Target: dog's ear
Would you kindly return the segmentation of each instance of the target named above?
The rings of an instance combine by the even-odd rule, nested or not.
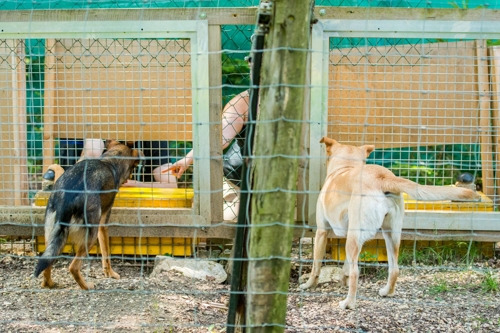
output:
[[[118,144],[120,144],[120,142],[116,140],[112,139],[107,139],[105,142],[105,147],[107,150],[114,146]]]
[[[325,136],[320,140],[320,143],[325,143],[326,146],[331,146],[338,143],[336,140],[329,138]]]
[[[364,150],[365,150],[366,156],[367,157],[375,150],[375,146],[373,145],[365,145],[360,147],[361,148]]]
[[[66,171],[58,164],[53,164],[48,166],[47,170],[43,175],[43,179],[50,180],[51,180],[55,183],[56,180]]]
[[[133,149],[134,147],[134,141],[126,141],[126,145],[130,148]]]

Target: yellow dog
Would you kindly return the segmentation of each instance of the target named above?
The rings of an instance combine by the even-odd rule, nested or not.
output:
[[[308,281],[299,287],[303,289],[314,287],[317,283],[326,246],[328,229],[332,228],[337,236],[346,237],[346,259],[343,270],[344,274],[343,283],[348,282],[349,291],[346,299],[340,302],[340,308],[355,308],[358,279],[358,257],[364,243],[373,237],[381,229],[387,248],[389,272],[388,282],[379,292],[380,296],[393,296],[395,289],[396,281],[399,274],[398,257],[404,213],[403,191],[418,200],[458,200],[463,201],[479,199],[479,195],[470,189],[448,186],[424,186],[403,178],[397,177],[390,171],[382,166],[365,164],[365,160],[375,148],[372,144],[358,147],[341,144],[327,137],[323,137],[320,142],[325,144],[328,158],[327,167],[327,176],[317,202],[316,214],[317,230],[315,238],[313,267]]]

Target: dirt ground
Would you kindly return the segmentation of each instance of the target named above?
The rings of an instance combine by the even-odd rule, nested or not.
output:
[[[94,258],[85,265],[84,273],[96,286],[96,290],[88,292],[79,289],[67,270],[69,259],[58,260],[53,271],[57,288],[50,290],[40,288],[41,279],[32,278],[35,262],[33,257],[3,252],[0,257],[0,331],[5,332],[225,332],[229,294],[229,285],[189,279],[178,273],[170,273],[160,278],[150,276],[153,264],[119,260],[114,261],[115,270],[121,274],[121,280],[105,279],[100,268],[100,259]],[[491,291],[500,280],[500,262],[494,258],[488,262],[478,263],[469,268],[443,264],[441,268],[420,266],[402,268],[395,298],[380,298],[377,290],[385,283],[386,271],[384,267],[362,269],[356,310],[339,310],[338,303],[346,294],[346,288],[333,283],[322,284],[312,291],[305,292],[298,289],[298,281],[301,266],[306,273],[310,269],[300,265],[299,261],[293,261],[285,332],[500,332],[500,292]]]

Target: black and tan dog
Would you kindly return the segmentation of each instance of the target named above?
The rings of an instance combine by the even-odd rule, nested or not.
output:
[[[76,255],[69,267],[69,270],[80,287],[86,290],[95,288],[93,284],[85,281],[81,274],[82,258],[87,255],[88,251],[95,243],[98,237],[102,256],[102,263],[105,276],[119,279],[120,277],[111,267],[110,259],[108,230],[106,225],[109,219],[114,200],[119,188],[130,176],[133,170],[140,162],[141,156],[140,152],[114,140],[107,140],[106,145],[106,150],[99,159],[86,159],[77,163],[64,172],[54,185],[53,191],[48,202],[45,214],[45,234],[46,250],[38,262],[34,273],[36,278],[44,270],[43,287],[53,287],[54,283],[51,277],[51,268],[56,258],[61,252],[69,236],[75,245]]]

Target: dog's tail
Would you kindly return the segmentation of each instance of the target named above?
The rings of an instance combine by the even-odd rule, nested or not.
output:
[[[36,266],[34,274],[35,277],[39,277],[40,273],[52,265],[56,259],[56,258],[61,252],[63,248],[66,243],[68,236],[68,227],[60,223],[56,222],[53,226],[49,239],[48,244],[46,244],[46,248],[43,254],[40,258]]]
[[[420,185],[410,180],[398,177],[391,178],[383,182],[382,188],[384,192],[398,193],[405,192],[413,198],[417,200],[432,201],[443,200],[466,201],[476,201],[480,199],[480,195],[472,190],[464,188],[451,186],[436,186]]]

